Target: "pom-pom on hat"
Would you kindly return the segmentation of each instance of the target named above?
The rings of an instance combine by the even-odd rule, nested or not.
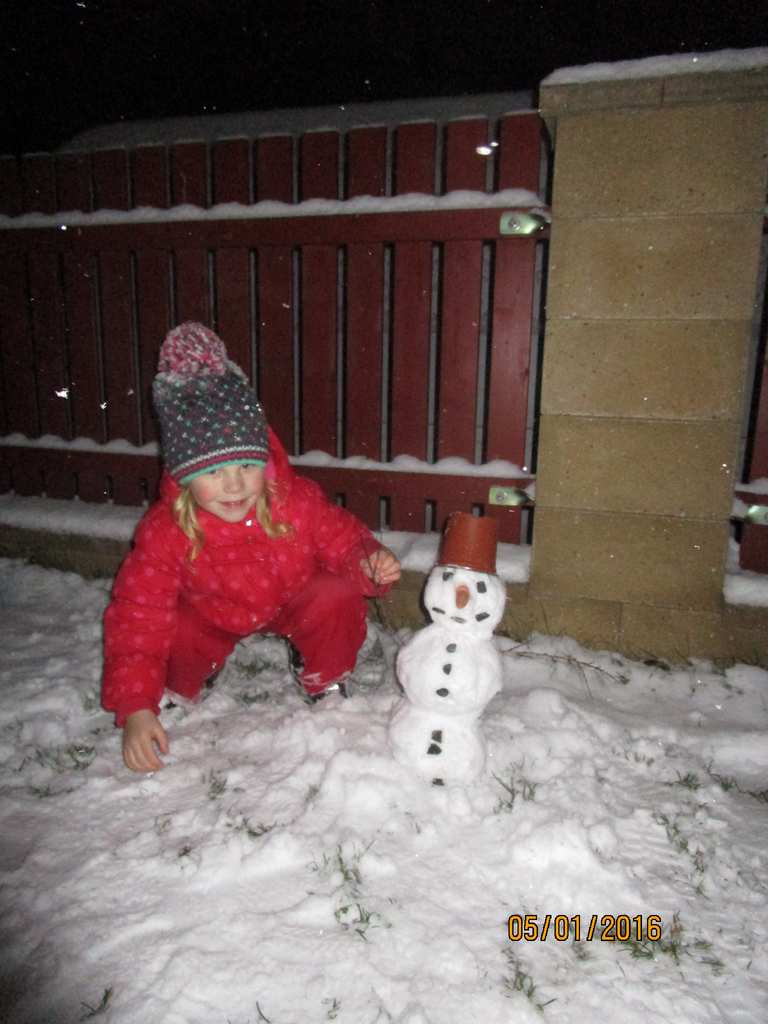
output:
[[[452,565],[490,575],[496,574],[497,524],[496,520],[490,517],[478,517],[462,512],[455,512],[448,517],[440,547],[438,565]]]
[[[269,456],[267,423],[264,413],[240,367],[228,359],[225,344],[212,330],[200,323],[185,322],[170,331],[161,346],[157,374],[153,383],[153,400],[160,424],[163,460],[170,474],[181,484],[186,484],[196,477],[214,468],[229,464],[266,465]]]

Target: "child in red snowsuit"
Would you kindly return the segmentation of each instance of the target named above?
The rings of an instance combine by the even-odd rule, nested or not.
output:
[[[161,348],[159,370],[153,385],[154,405],[159,416],[165,469],[158,500],[139,522],[132,549],[118,572],[104,622],[105,651],[102,702],[123,729],[123,754],[126,765],[136,771],[154,771],[163,766],[158,754],[169,752],[168,738],[157,716],[165,688],[193,700],[242,638],[258,631],[288,637],[304,662],[300,681],[310,698],[318,698],[331,689],[341,689],[365,637],[366,597],[382,593],[400,577],[399,561],[354,516],[327,500],[315,483],[294,474],[282,446],[269,427],[241,369],[228,360],[222,340],[201,324],[185,323],[170,332]]]

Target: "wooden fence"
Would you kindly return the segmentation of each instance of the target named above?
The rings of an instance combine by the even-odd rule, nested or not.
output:
[[[153,497],[159,470],[156,457],[108,447],[118,440],[141,446],[157,438],[148,394],[160,342],[170,326],[187,318],[208,322],[223,336],[232,357],[249,372],[272,424],[294,455],[317,449],[339,458],[362,455],[381,464],[405,454],[427,463],[453,455],[478,465],[497,458],[524,466],[538,236],[503,236],[500,208],[429,209],[389,212],[385,198],[417,191],[433,196],[463,188],[480,194],[514,187],[539,192],[542,157],[542,125],[536,113],[503,117],[497,125],[477,118],[438,126],[430,123],[280,137],[0,160],[0,194],[5,213],[113,210],[274,200],[286,203],[371,195],[383,200],[376,212],[346,213],[341,205],[328,215],[174,220],[140,215],[126,223],[0,228],[0,353],[3,399],[0,432],[88,441],[93,445],[0,445],[0,490],[133,504]],[[529,478],[325,466],[301,468],[374,527],[420,531],[440,527],[448,511],[478,507],[499,518],[502,540],[520,539],[520,510],[487,505],[491,484],[523,485]]]

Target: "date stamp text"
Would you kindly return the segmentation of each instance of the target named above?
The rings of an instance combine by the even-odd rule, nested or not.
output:
[[[543,942],[552,937],[558,942],[572,941],[632,942],[657,941],[661,939],[663,930],[661,915],[593,914],[589,916],[556,914],[513,914],[508,917],[507,928],[509,941]]]

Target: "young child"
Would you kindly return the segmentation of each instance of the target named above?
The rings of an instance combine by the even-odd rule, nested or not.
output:
[[[153,390],[165,467],[158,500],[139,521],[132,550],[119,569],[104,620],[105,651],[102,702],[123,729],[123,758],[129,769],[147,773],[163,767],[157,752],[169,753],[168,737],[157,716],[165,688],[193,700],[243,637],[262,632],[288,637],[304,663],[300,679],[309,700],[343,688],[366,634],[366,597],[381,594],[399,578],[401,568],[394,554],[379,544],[359,519],[327,500],[316,484],[294,473],[241,369],[229,360],[222,340],[203,324],[187,322],[170,331],[162,346]]]

